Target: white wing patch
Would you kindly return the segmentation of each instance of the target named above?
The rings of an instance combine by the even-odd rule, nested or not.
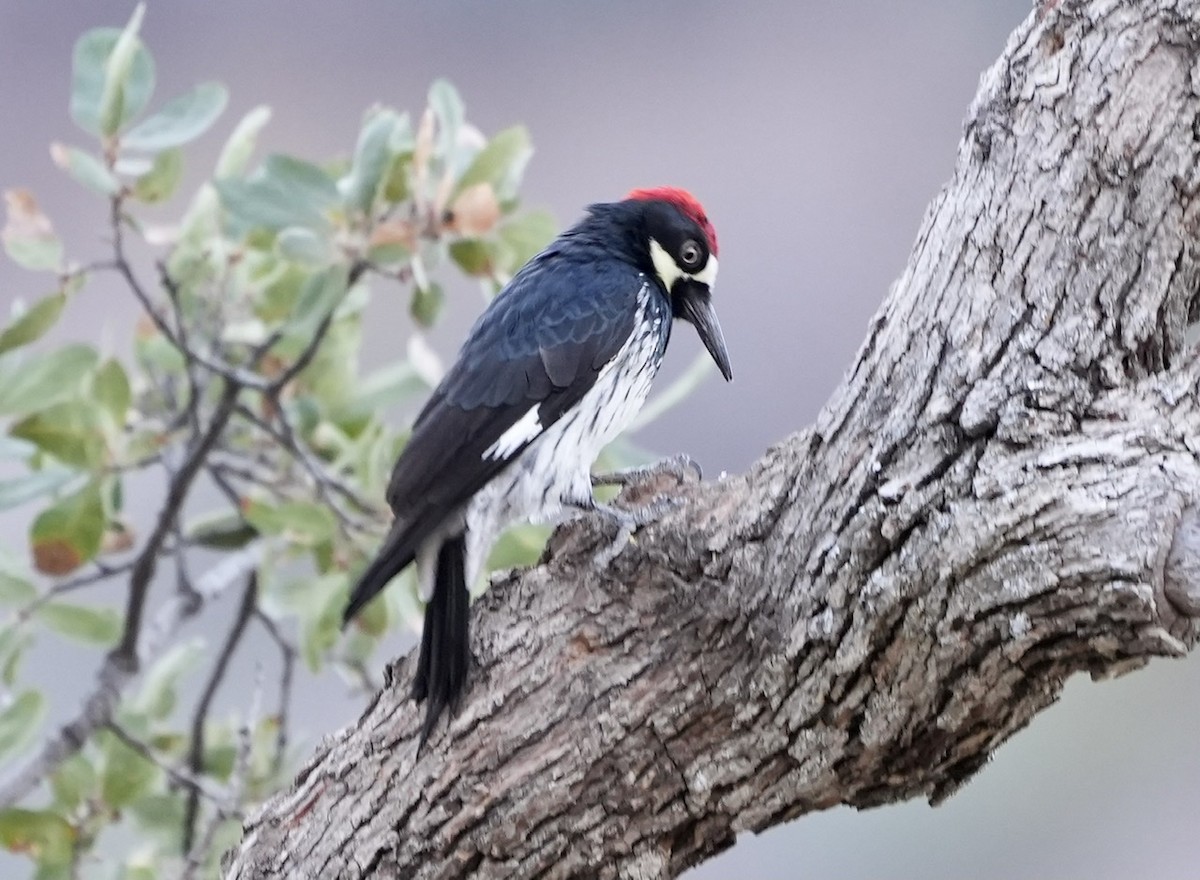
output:
[[[495,459],[506,458],[510,456],[524,445],[539,436],[544,431],[539,418],[538,405],[534,405],[515,423],[507,430],[490,446],[483,453],[483,459]]]

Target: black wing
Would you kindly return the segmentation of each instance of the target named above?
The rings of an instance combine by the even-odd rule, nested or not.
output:
[[[635,267],[609,260],[582,265],[565,259],[551,250],[526,266],[485,311],[472,330],[457,359],[416,420],[412,436],[396,464],[386,495],[404,534],[394,547],[409,556],[420,542],[528,446],[537,435],[553,424],[592,387],[602,367],[616,355],[633,331],[639,293],[647,282]],[[536,407],[539,431],[494,449],[497,441]]]

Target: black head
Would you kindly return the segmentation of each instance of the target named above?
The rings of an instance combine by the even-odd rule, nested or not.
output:
[[[699,202],[685,190],[669,187],[633,190],[626,199],[626,203],[635,203],[641,208],[645,241],[650,266],[670,298],[673,316],[691,322],[725,379],[731,379],[731,368],[722,332],[712,305],[712,289],[718,270],[718,245],[715,230]]]

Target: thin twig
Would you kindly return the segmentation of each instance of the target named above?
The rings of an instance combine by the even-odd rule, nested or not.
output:
[[[218,829],[223,821],[240,816],[240,805],[248,784],[253,742],[253,732],[258,723],[263,689],[261,666],[256,672],[255,683],[250,706],[244,719],[238,730],[238,745],[226,804],[217,808],[193,847],[186,851],[186,860],[180,880],[194,880],[212,849]]]
[[[113,566],[97,559],[92,564],[96,570],[87,574],[80,575],[51,587],[17,612],[16,617],[18,623],[29,619],[44,605],[63,595],[98,584],[131,571],[134,565],[132,561]]]
[[[184,769],[172,765],[159,757],[151,746],[130,732],[117,721],[113,720],[107,724],[107,729],[126,745],[161,770],[179,787],[195,792],[200,796],[215,803],[221,803],[228,797],[228,793],[222,790],[213,790],[204,778]]]
[[[294,644],[281,632],[275,621],[259,608],[255,608],[254,616],[268,633],[279,649],[281,654],[282,668],[280,684],[279,703],[276,713],[277,728],[274,754],[271,763],[271,774],[276,777],[282,770],[289,738],[290,708],[295,666],[298,651]]]
[[[205,741],[205,728],[212,702],[219,687],[227,674],[229,663],[243,635],[256,606],[258,591],[257,571],[251,571],[247,578],[240,605],[194,712],[191,727],[191,738],[187,764],[192,774],[199,775],[203,769]],[[199,808],[198,792],[190,791],[185,806],[182,841],[183,854],[191,853],[193,847]]]

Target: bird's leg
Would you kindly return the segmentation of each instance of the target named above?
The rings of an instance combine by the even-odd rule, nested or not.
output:
[[[681,453],[658,461],[648,465],[628,468],[604,474],[592,474],[591,479],[593,486],[606,486],[611,485],[626,486],[643,481],[654,476],[665,475],[675,476],[680,482],[686,482],[689,472],[698,480],[703,478],[700,466],[689,455]]]
[[[606,568],[623,550],[637,529],[648,524],[655,522],[683,503],[677,498],[662,498],[630,510],[626,510],[593,500],[585,509],[603,516],[615,525],[616,533],[610,543],[595,554],[593,561],[597,568]]]

